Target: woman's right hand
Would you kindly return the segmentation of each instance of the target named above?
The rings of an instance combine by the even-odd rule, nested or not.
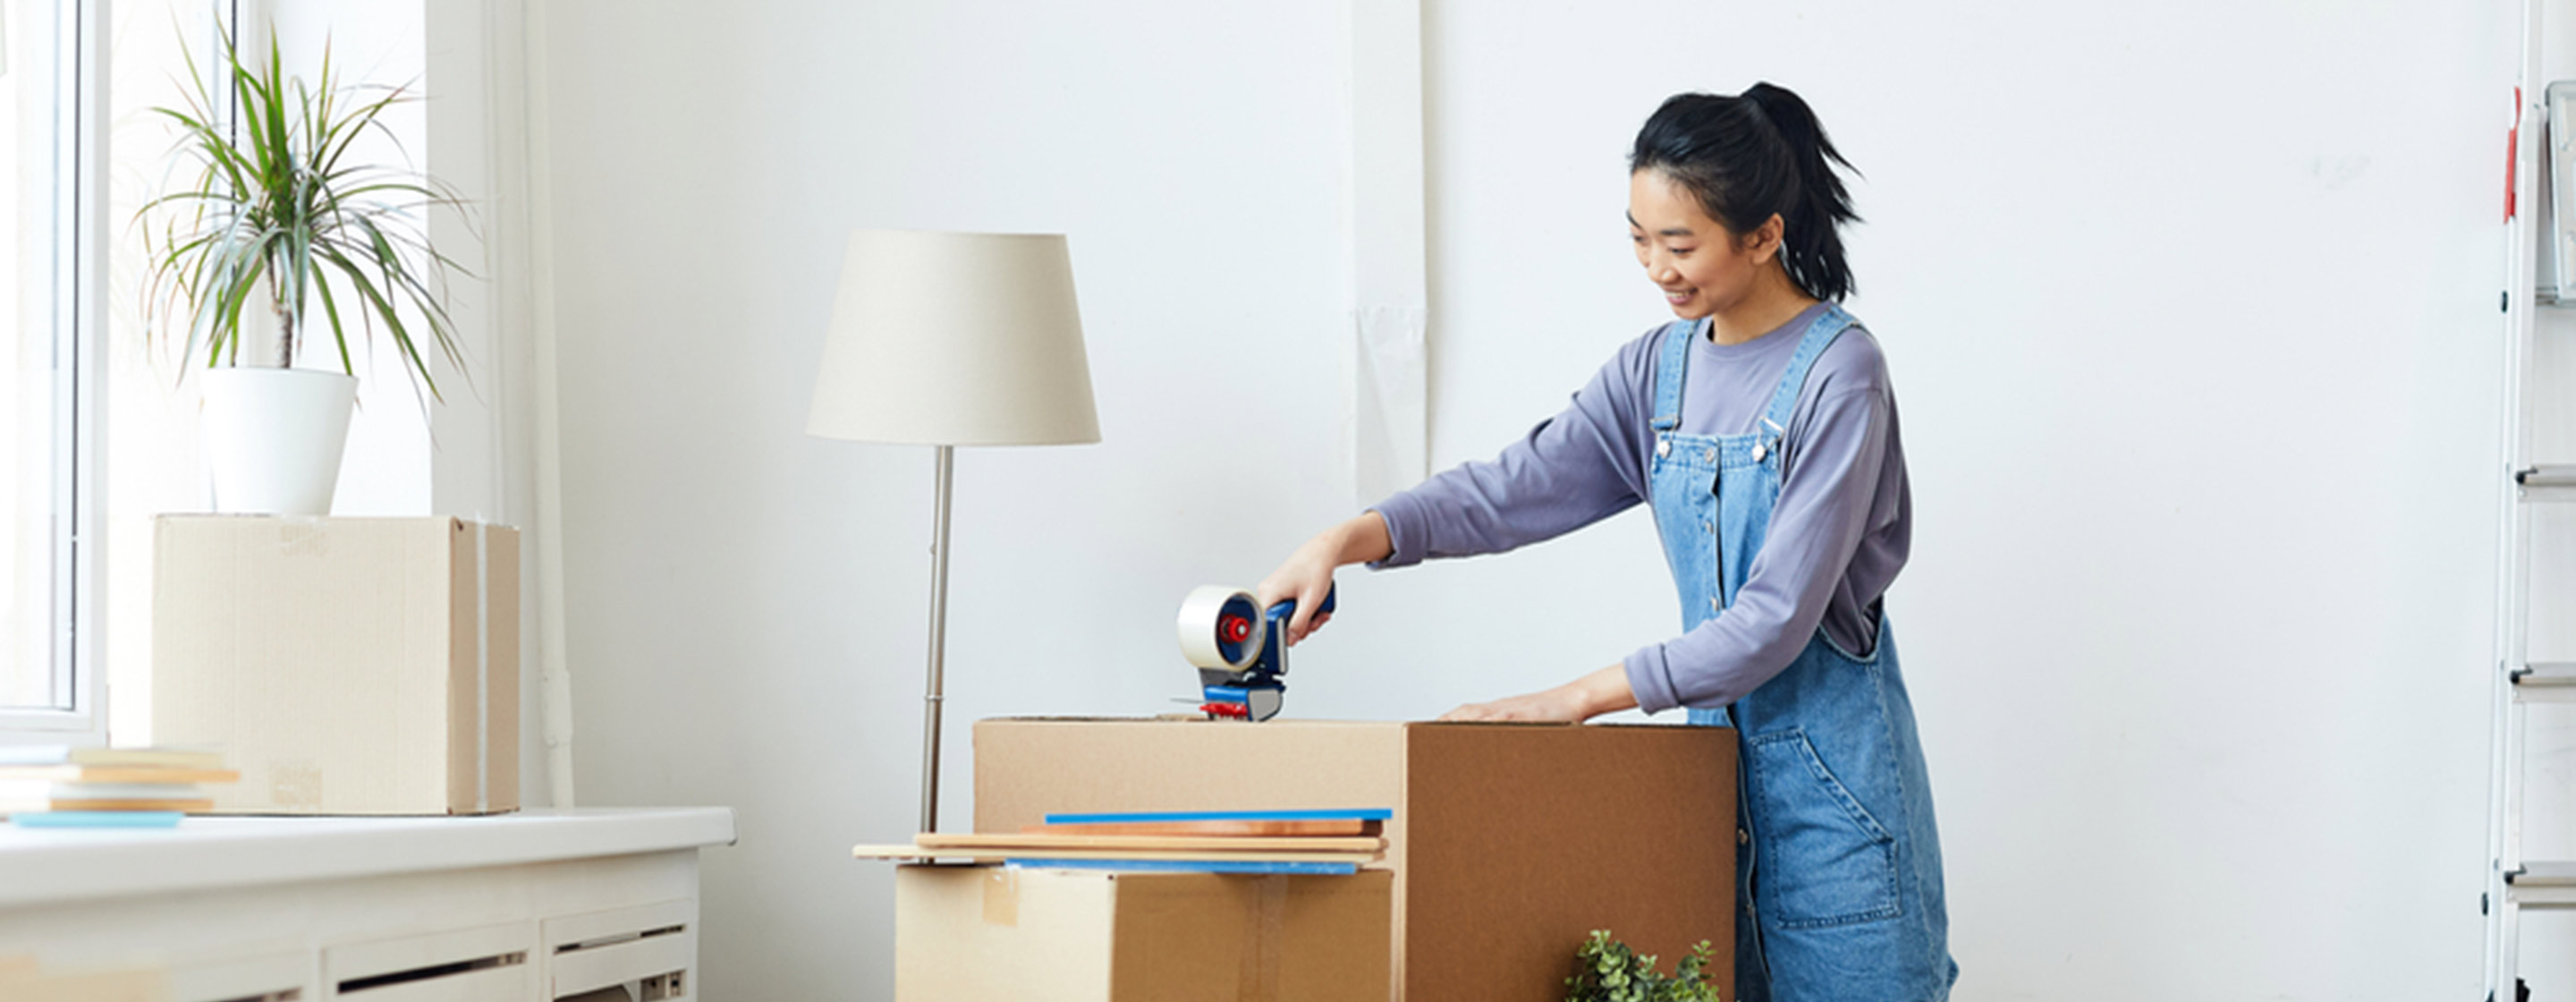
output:
[[[1372,510],[1320,532],[1303,544],[1256,587],[1256,599],[1264,610],[1280,601],[1295,600],[1296,606],[1287,625],[1286,643],[1293,646],[1329,621],[1332,614],[1314,612],[1333,588],[1333,572],[1341,565],[1382,559],[1391,553],[1391,543],[1383,518]]]

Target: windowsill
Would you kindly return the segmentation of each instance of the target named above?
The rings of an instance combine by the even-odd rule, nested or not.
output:
[[[174,829],[22,829],[0,821],[0,909],[36,904],[262,884],[499,866],[688,849],[732,843],[736,837],[734,812],[722,806],[536,810],[482,817],[189,817]]]

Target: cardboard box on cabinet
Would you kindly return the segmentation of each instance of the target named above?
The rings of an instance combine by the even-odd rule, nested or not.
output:
[[[450,518],[333,518],[165,514],[154,525],[153,743],[220,750],[242,781],[209,786],[218,813],[389,815],[485,814],[518,809],[519,540],[516,530]]]

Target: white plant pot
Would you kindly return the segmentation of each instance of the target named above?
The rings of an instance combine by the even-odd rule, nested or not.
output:
[[[226,366],[202,371],[204,433],[218,512],[244,514],[328,515],[346,440],[358,380],[348,375],[316,370]]]

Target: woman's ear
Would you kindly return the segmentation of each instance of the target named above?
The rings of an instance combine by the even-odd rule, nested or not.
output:
[[[1772,260],[1780,250],[1784,239],[1785,225],[1781,215],[1774,213],[1754,230],[1744,236],[1745,249],[1756,265],[1765,264]]]

